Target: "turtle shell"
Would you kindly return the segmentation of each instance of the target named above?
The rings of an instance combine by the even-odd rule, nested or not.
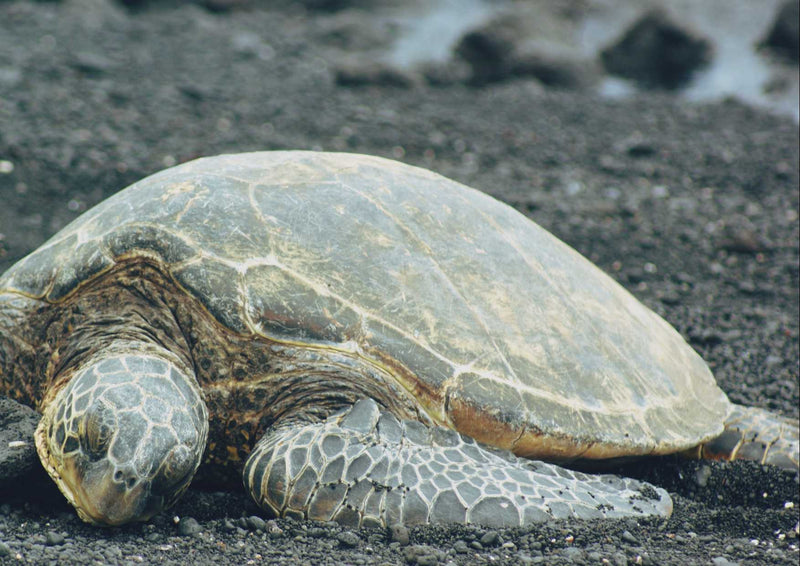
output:
[[[238,334],[288,343],[348,351],[388,370],[435,421],[490,444],[511,449],[522,456],[596,458],[677,451],[718,435],[731,405],[703,361],[668,324],[582,256],[512,208],[480,192],[424,170],[380,158],[348,154],[305,152],[261,152],[199,159],[150,176],[92,208],[0,278],[0,288],[52,302],[61,301],[123,259],[148,258],[223,325]]]

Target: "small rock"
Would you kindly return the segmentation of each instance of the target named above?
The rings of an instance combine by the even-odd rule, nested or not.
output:
[[[467,543],[463,540],[457,540],[453,545],[453,549],[460,554],[464,554],[469,552],[469,547]]]
[[[195,0],[208,10],[211,12],[217,12],[222,13],[232,11],[234,10],[247,8],[253,4],[253,0]]]
[[[724,231],[717,247],[731,252],[755,254],[766,249],[751,222],[744,220],[740,220],[739,222],[735,222],[731,225],[725,226]]]
[[[4,542],[0,542],[0,557],[9,556],[11,556],[12,552],[11,548],[5,543]]]
[[[266,531],[266,522],[260,517],[254,515],[246,518],[246,524],[248,529],[252,531]]]
[[[397,542],[403,546],[409,545],[410,539],[410,533],[408,528],[401,524],[397,524],[390,527],[390,536],[392,541]]]
[[[227,518],[223,520],[222,529],[227,532],[232,532],[236,530],[237,526],[228,518]]]
[[[345,531],[338,534],[336,538],[339,542],[341,546],[348,548],[353,548],[358,546],[361,540],[354,532],[350,531]]]
[[[492,24],[465,34],[460,40],[455,49],[455,53],[470,65],[472,73],[471,82],[475,85],[482,85],[507,79],[513,62],[512,58],[515,47],[508,31],[502,26]]]
[[[640,543],[639,542],[637,538],[632,535],[628,530],[626,530],[621,534],[621,539],[625,542],[632,545],[636,545]]]
[[[596,74],[595,66],[579,59],[572,59],[565,55],[553,54],[545,50],[518,53],[514,58],[510,72],[513,76],[520,77],[531,76],[547,86],[578,90],[590,86],[595,82]]]
[[[440,558],[444,560],[445,554],[428,545],[412,545],[404,549],[405,560],[410,564],[416,564],[420,566],[434,566],[439,563]]]
[[[716,566],[738,566],[740,562],[733,562],[729,561],[726,557],[720,556],[712,558],[712,563]]]
[[[27,475],[38,465],[38,459],[32,439],[40,418],[33,409],[4,397],[0,397],[0,486],[13,484],[17,479]]]
[[[712,470],[709,466],[703,465],[695,471],[695,480],[696,484],[700,487],[707,487],[708,481],[712,474]]]
[[[615,148],[618,152],[626,154],[634,158],[641,158],[650,157],[658,153],[657,142],[653,139],[643,137],[642,134],[637,132],[615,144]]]
[[[65,535],[51,531],[46,534],[45,539],[45,544],[48,546],[58,546],[64,544],[65,540]]]
[[[480,539],[481,544],[485,547],[489,547],[494,546],[500,544],[500,537],[497,531],[492,530],[485,533]]]
[[[178,534],[182,536],[192,536],[197,534],[201,531],[201,527],[197,520],[191,517],[182,517],[178,524]]]
[[[585,559],[585,553],[582,549],[575,547],[567,547],[562,550],[561,553],[569,562],[576,563],[583,563]]]
[[[379,62],[362,62],[358,63],[345,63],[338,66],[335,72],[336,84],[340,86],[353,87],[362,87],[372,85],[400,88],[411,88],[416,84],[417,80],[414,76],[407,72]]]
[[[105,75],[114,68],[114,62],[102,55],[95,52],[87,52],[76,53],[70,62],[70,66],[89,77],[99,77]]]
[[[783,3],[778,12],[769,33],[761,44],[778,54],[797,64],[800,59],[800,25],[798,21],[800,17],[800,0],[788,0]]]
[[[738,289],[744,293],[749,294],[757,294],[758,289],[755,283],[751,280],[743,280],[738,282]]]

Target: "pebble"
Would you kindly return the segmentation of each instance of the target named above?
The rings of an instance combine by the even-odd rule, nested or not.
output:
[[[182,517],[178,524],[178,534],[182,536],[192,536],[197,534],[201,532],[201,527],[197,520],[191,517]]]
[[[236,531],[237,527],[229,518],[225,518],[223,522],[222,527],[223,530],[227,532],[231,532]]]
[[[453,545],[453,549],[460,554],[469,553],[469,547],[467,543],[463,540],[457,540]]]
[[[568,561],[575,563],[582,563],[585,559],[585,553],[582,549],[575,547],[567,547],[560,552]]]
[[[492,530],[487,532],[480,538],[480,542],[484,547],[488,547],[495,546],[500,544],[500,537],[497,531]]]
[[[390,527],[390,536],[392,541],[397,542],[404,546],[408,545],[410,542],[410,533],[409,529],[405,525],[397,524]]]
[[[246,525],[249,530],[256,531],[266,531],[266,522],[260,517],[253,515],[246,518]]]
[[[695,480],[696,484],[700,487],[707,487],[708,481],[712,474],[711,467],[703,465],[697,471],[695,475]]]
[[[361,540],[354,532],[350,531],[345,531],[338,534],[336,538],[343,547],[352,548],[358,546]]]
[[[440,559],[444,560],[445,556],[444,553],[433,547],[426,545],[412,545],[406,548],[405,548],[403,552],[407,563],[412,564],[416,564],[420,566],[434,566],[439,563]]]
[[[632,535],[633,534],[626,530],[622,533],[621,538],[622,540],[630,544],[635,545],[639,544],[638,539]]]
[[[46,545],[51,546],[56,546],[64,544],[65,540],[65,536],[63,534],[57,533],[51,531],[46,534],[45,541]]]

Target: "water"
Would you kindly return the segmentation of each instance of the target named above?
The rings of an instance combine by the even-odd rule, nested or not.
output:
[[[387,61],[400,68],[410,68],[423,63],[442,63],[452,56],[453,50],[457,42],[463,34],[489,20],[498,10],[497,3],[493,6],[483,0],[436,0],[427,2],[398,17],[398,23],[403,31],[400,39],[396,42],[388,56]]]
[[[754,46],[765,37],[782,0],[671,0],[665,4],[676,21],[682,23],[688,22],[695,32],[711,41],[714,46],[714,56],[710,65],[696,74],[692,81],[680,94],[690,101],[710,101],[732,96],[754,105],[800,120],[800,78],[797,67],[777,64],[755,50]],[[395,18],[401,30],[400,37],[386,57],[387,62],[401,68],[409,68],[425,63],[442,63],[453,55],[453,47],[464,33],[484,23],[510,5],[504,2],[485,0],[428,0],[404,12]],[[584,54],[592,56],[617,39],[653,2],[638,0],[593,0],[575,38],[564,38],[565,42],[579,46]],[[598,88],[602,95],[616,98],[628,96],[638,90],[633,83],[614,77],[607,77]],[[778,82],[786,87],[769,92]]]
[[[759,52],[754,47],[768,34],[782,0],[759,0],[759,2],[722,0],[671,0],[667,5],[669,15],[682,25],[687,22],[696,33],[712,42],[713,58],[709,66],[697,72],[690,84],[679,93],[690,101],[712,101],[731,96],[756,106],[799,119],[800,78],[796,66],[780,65]],[[647,9],[638,0],[631,5],[632,0],[595,0],[596,10],[592,10],[583,23],[578,40],[583,52],[589,56],[615,41]],[[637,91],[635,85],[618,78],[608,77],[601,86],[601,94],[616,97],[623,97]],[[770,93],[770,86],[778,81],[782,81],[789,87],[782,91]]]

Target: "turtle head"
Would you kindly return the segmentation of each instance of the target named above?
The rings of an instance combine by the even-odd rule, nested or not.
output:
[[[46,406],[36,434],[36,447],[43,465],[83,520],[94,524],[113,525],[146,520],[176,501],[189,484],[201,460],[208,433],[207,411],[196,382],[171,363],[152,355],[121,355],[102,359],[80,369]]]

